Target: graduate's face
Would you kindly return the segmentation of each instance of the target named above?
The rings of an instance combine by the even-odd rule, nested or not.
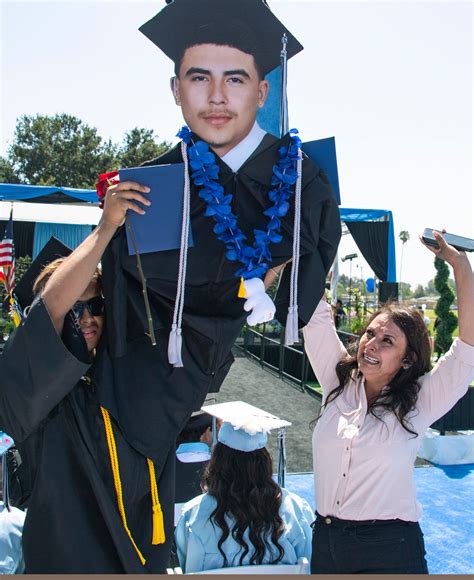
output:
[[[268,91],[268,82],[260,79],[252,56],[233,47],[207,44],[186,48],[174,87],[174,94],[176,102],[182,109],[183,116],[190,129],[210,145],[219,156],[223,156],[247,136],[255,121],[257,109],[264,104]]]
[[[88,350],[91,354],[96,348],[102,335],[104,320],[104,316],[102,315],[96,316],[92,315],[87,307],[85,307],[79,319],[80,328],[86,342]],[[80,302],[86,302],[100,294],[100,290],[96,281],[92,280],[86,290],[79,299]]]

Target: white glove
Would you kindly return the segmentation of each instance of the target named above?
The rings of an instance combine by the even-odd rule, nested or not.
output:
[[[251,312],[247,319],[247,323],[252,326],[272,320],[274,317],[276,309],[274,303],[266,292],[263,281],[259,278],[252,278],[244,281],[244,285],[247,297],[247,299],[244,304],[244,311]]]

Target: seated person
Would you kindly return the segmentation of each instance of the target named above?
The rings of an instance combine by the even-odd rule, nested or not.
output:
[[[24,522],[26,514],[17,508],[11,506],[9,511],[2,502],[4,501],[0,501],[0,574],[12,574],[24,572],[24,564],[22,548],[22,535]]]
[[[10,438],[6,434],[0,431],[0,466],[1,466],[0,479],[0,574],[12,574],[24,572],[24,564],[22,546],[22,536],[25,517],[25,513],[15,507],[7,506],[9,502],[7,498],[8,493],[3,487],[8,485],[4,476],[4,469],[6,469],[6,462],[3,454],[6,453],[3,443],[4,438]]]
[[[295,564],[300,557],[311,558],[311,523],[314,518],[310,507],[305,500],[277,485],[272,477],[272,459],[266,448],[268,430],[279,426],[271,415],[262,416],[261,410],[259,416],[252,415],[242,418],[242,414],[226,417],[224,411],[220,416],[223,421],[211,459],[204,473],[203,486],[205,493],[187,503],[175,531],[175,538],[179,562],[185,573],[195,572],[225,567],[266,564]],[[211,414],[213,407],[223,408],[225,404],[205,407]]]
[[[211,430],[212,424],[212,416],[202,411],[198,411],[193,414],[177,439],[176,460],[175,495],[175,524],[179,519],[184,503],[202,493],[201,486],[201,480],[204,469],[211,457],[212,434]]]

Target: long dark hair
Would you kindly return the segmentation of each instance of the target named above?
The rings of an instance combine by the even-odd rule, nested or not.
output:
[[[250,564],[262,564],[264,557],[272,548],[277,550],[277,556],[269,563],[276,564],[283,558],[284,551],[278,541],[284,530],[284,522],[279,514],[282,498],[281,488],[272,480],[272,458],[265,448],[249,452],[244,452],[232,449],[218,441],[213,451],[212,457],[204,472],[202,481],[204,490],[216,499],[217,505],[210,518],[223,531],[218,543],[218,548],[224,560],[224,567],[228,567],[228,560],[222,547],[229,534],[241,546],[240,566],[253,547],[253,552],[250,558]],[[248,545],[244,538],[244,532],[249,528],[249,539],[252,545]],[[230,530],[225,515],[232,519],[233,523]]]
[[[377,316],[384,314],[404,333],[407,341],[407,347],[404,357],[410,365],[406,369],[402,367],[388,385],[387,391],[377,399],[368,403],[368,408],[367,412],[382,420],[383,412],[393,412],[403,428],[414,436],[419,436],[413,429],[407,417],[408,413],[415,408],[421,386],[418,379],[431,369],[431,348],[428,330],[423,319],[417,310],[409,308],[393,303],[387,303],[377,310],[369,319],[364,331]],[[321,410],[341,394],[351,378],[358,370],[357,354],[358,342],[350,348],[347,356],[336,364],[336,372],[340,385],[330,392]]]

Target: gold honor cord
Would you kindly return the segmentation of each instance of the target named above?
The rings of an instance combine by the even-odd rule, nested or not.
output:
[[[128,535],[133,546],[137,553],[142,565],[145,565],[146,561],[133,538],[127,522],[123,498],[118,457],[114,435],[109,413],[105,408],[101,407],[104,423],[112,470],[117,499],[118,508],[123,524],[125,530]],[[152,521],[153,525],[152,540],[153,545],[160,544],[165,542],[164,524],[161,506],[159,500],[154,467],[153,462],[147,458],[150,477],[150,481],[152,504]]]

